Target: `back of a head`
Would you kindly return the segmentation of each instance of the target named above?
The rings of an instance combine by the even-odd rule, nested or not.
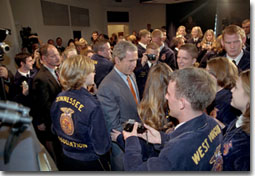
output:
[[[153,38],[163,38],[163,34],[161,30],[160,29],[157,29],[153,30],[153,31],[151,35]]]
[[[234,87],[238,78],[238,69],[235,64],[228,59],[224,57],[218,57],[210,59],[207,63],[207,65],[209,69],[209,73],[210,73],[216,77],[218,85],[224,88],[230,89]]]
[[[105,48],[106,47],[104,45],[109,42],[106,40],[98,40],[98,42],[97,40],[93,46],[93,51],[98,54],[99,51],[103,51]]]
[[[167,64],[159,62],[159,63],[155,65],[150,69],[148,77],[146,81],[145,87],[143,95],[143,98],[141,102],[138,106],[138,113],[143,122],[149,125],[158,130],[162,130],[164,123],[167,123],[163,120],[166,120],[165,115],[166,111],[168,107],[167,104],[167,100],[165,99],[165,95],[167,91],[167,87],[169,82],[170,76],[171,75],[173,71],[172,70]]]
[[[75,89],[80,89],[84,84],[87,76],[95,70],[94,62],[88,57],[81,55],[75,55],[77,56],[70,57],[65,60],[64,61],[61,66],[60,69],[60,80],[62,87],[63,85],[64,90]]]
[[[179,48],[179,50],[183,50],[189,53],[190,56],[191,54],[192,58],[197,58],[198,56],[198,51],[197,47],[193,44],[189,43],[187,43],[183,45]]]
[[[151,43],[147,44],[146,49],[159,50],[159,46],[154,42],[149,42]]]
[[[211,104],[215,97],[216,93],[216,82],[208,72],[201,68],[189,67],[190,68],[186,68],[179,70],[174,71],[171,75],[170,81],[174,81],[176,83],[175,91],[176,89],[175,95],[178,99],[182,97],[189,101],[193,110],[196,111],[203,111],[207,106]]]
[[[231,35],[235,34],[240,35],[242,39],[246,37],[244,30],[240,27],[236,25],[231,25],[227,26],[223,31],[222,34],[222,38],[224,41],[224,37],[227,33],[227,35]]]
[[[114,46],[112,54],[114,60],[117,56],[118,57],[120,61],[124,59],[126,57],[126,53],[127,51],[131,51],[132,52],[137,51],[137,47],[129,41],[121,41],[119,42]]]
[[[63,52],[62,51],[62,56],[63,60],[64,60],[71,56],[76,55],[77,55],[77,51],[75,47],[76,46],[67,46]]]

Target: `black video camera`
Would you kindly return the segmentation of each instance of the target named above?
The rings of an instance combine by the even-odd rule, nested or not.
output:
[[[130,119],[128,121],[124,123],[124,130],[128,132],[132,132],[135,121],[136,120]],[[147,130],[141,123],[138,124],[137,133],[143,134],[141,133],[143,133]]]
[[[11,30],[10,29],[0,28],[0,61],[2,61],[4,53],[8,53],[10,49],[9,45],[2,41],[4,41],[6,37],[6,36],[11,34]]]
[[[156,55],[154,54],[146,54],[146,56],[147,56],[149,61],[155,61],[156,59]]]

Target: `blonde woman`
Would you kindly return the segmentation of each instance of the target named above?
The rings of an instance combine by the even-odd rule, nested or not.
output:
[[[69,170],[84,171],[91,170],[109,170],[106,168],[107,162],[101,156],[108,152],[111,147],[111,141],[107,131],[103,114],[100,104],[96,98],[87,90],[90,85],[94,84],[95,67],[93,62],[90,58],[80,55],[67,58],[60,67],[60,81],[64,91],[59,94],[53,104],[51,110],[51,114],[53,129],[57,135],[62,147],[63,153],[64,152],[62,170]]]
[[[213,47],[214,45],[215,47],[215,41],[216,43],[214,32],[212,29],[208,29],[205,33],[203,38],[200,44],[202,48],[202,50],[205,50],[210,51]]]

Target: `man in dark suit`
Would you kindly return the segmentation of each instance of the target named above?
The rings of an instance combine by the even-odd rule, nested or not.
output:
[[[245,34],[242,28],[236,25],[230,25],[226,27],[222,33],[222,39],[221,43],[224,48],[225,48],[226,52],[226,57],[232,61],[236,64],[239,70],[239,72],[249,69],[250,69],[250,53],[246,50],[243,49],[244,43],[245,45],[246,38]]]
[[[45,145],[46,148],[55,160],[56,158],[53,148],[53,141],[55,141],[55,137],[51,130],[51,124],[52,124],[51,120],[50,113],[51,106],[56,97],[61,91],[61,87],[58,78],[57,74],[55,72],[57,67],[60,63],[60,56],[58,51],[54,45],[46,44],[40,48],[41,58],[43,62],[43,66],[42,66],[37,74],[34,78],[32,86],[32,91],[33,103],[32,114],[34,119],[33,123],[39,139],[41,143]]]
[[[61,37],[57,37],[56,40],[56,46],[57,50],[61,53],[65,50],[65,47],[62,46],[62,38]]]
[[[99,40],[93,45],[93,49],[96,54],[93,55],[91,59],[93,59],[95,62],[95,69],[96,73],[95,78],[95,83],[98,88],[99,86],[99,85],[104,78],[112,69],[114,65],[112,61],[111,50],[109,42],[106,40]]]
[[[149,44],[151,40],[151,34],[148,30],[144,29],[143,29],[139,31],[139,41],[137,45],[138,51],[138,58],[142,58],[143,57],[143,53],[147,50],[146,49],[147,44]]]
[[[174,52],[169,48],[168,47],[164,45],[163,38],[163,34],[161,30],[157,29],[155,29],[152,33],[152,42],[155,42],[160,48],[159,61],[163,62],[169,65],[172,69],[173,70],[177,69],[176,68],[176,60]]]
[[[119,130],[117,131],[122,131],[124,122],[128,121],[128,119],[133,119],[136,121],[140,121],[137,111],[137,105],[139,102],[139,94],[138,89],[133,71],[135,69],[138,57],[137,48],[135,45],[130,42],[126,41],[121,41],[114,46],[113,53],[113,57],[115,61],[115,65],[111,72],[107,75],[101,83],[97,92],[97,96],[102,106],[109,134],[113,128]],[[118,171],[123,170],[123,152],[117,144],[113,143],[112,146],[112,153],[111,158],[112,170],[116,170]]]

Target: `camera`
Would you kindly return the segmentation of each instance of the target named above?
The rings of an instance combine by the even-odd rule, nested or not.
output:
[[[132,132],[135,121],[136,120],[130,119],[128,121],[124,123],[124,130],[128,132]],[[141,133],[143,133],[147,130],[141,123],[138,124],[137,133],[143,134]]]
[[[156,55],[154,54],[146,54],[146,56],[147,56],[149,61],[155,61],[156,59]]]
[[[4,54],[4,53],[8,53],[10,49],[9,45],[2,41],[4,41],[6,37],[6,36],[11,34],[11,30],[10,29],[0,28],[0,61],[2,61]]]

